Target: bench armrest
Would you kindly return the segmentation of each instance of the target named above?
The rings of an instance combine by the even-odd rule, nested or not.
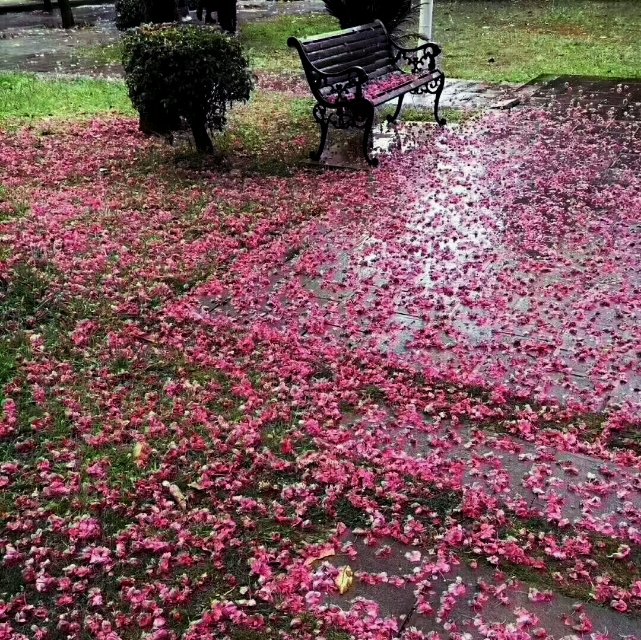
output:
[[[363,85],[369,80],[369,76],[365,70],[359,66],[354,66],[336,73],[326,72],[313,68],[311,76],[314,78],[314,88],[322,99],[331,103],[334,103],[350,97],[360,99],[363,97]]]
[[[334,73],[325,72],[314,68],[314,72],[331,84],[331,79],[342,76],[346,75],[347,73],[351,80],[353,78],[357,81],[362,84],[369,80],[369,76],[363,68],[359,66],[354,66],[340,72]]]
[[[440,46],[434,43],[429,42],[414,48],[405,48],[393,43],[393,47],[395,51],[395,63],[400,67],[402,63],[409,65],[413,73],[417,73],[426,69],[428,71],[435,71],[436,67],[436,58],[441,52]]]

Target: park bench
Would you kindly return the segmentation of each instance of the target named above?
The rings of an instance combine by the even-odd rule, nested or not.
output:
[[[375,107],[394,99],[398,99],[395,113],[387,118],[392,123],[398,118],[405,94],[434,93],[434,117],[439,125],[445,125],[445,119],[438,116],[439,100],[444,86],[445,76],[436,66],[436,59],[441,51],[440,46],[429,42],[415,48],[405,48],[393,42],[382,23],[378,20],[372,23],[303,39],[292,37],[288,38],[288,46],[297,49],[311,90],[317,102],[313,109],[313,116],[320,126],[321,134],[319,149],[309,154],[313,160],[319,160],[325,146],[329,125],[339,129],[356,128],[364,130],[363,151],[368,164],[377,166],[377,160],[370,156]]]

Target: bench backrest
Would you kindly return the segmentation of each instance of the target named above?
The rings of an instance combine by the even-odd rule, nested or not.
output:
[[[308,77],[315,69],[321,71],[337,75],[336,82],[347,80],[348,76],[341,73],[350,67],[359,66],[364,69],[372,80],[396,70],[389,37],[383,24],[378,20],[369,24],[304,39],[288,38],[288,45],[297,49]]]

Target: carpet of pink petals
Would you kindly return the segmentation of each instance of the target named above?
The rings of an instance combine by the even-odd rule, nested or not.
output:
[[[26,267],[47,282],[40,316],[61,309],[69,324],[53,346],[38,316],[27,330],[16,377],[7,385],[0,423],[0,492],[0,560],[0,594],[7,591],[11,574],[21,587],[0,600],[0,639],[39,638],[331,638],[341,631],[360,640],[393,640],[400,624],[366,599],[338,609],[337,567],[330,558],[341,550],[348,557],[346,512],[359,514],[357,527],[368,540],[391,540],[415,550],[412,569],[402,576],[356,572],[355,584],[406,586],[418,594],[418,612],[443,626],[432,638],[457,638],[456,601],[471,598],[476,637],[510,640],[551,637],[544,621],[520,605],[508,625],[486,618],[486,601],[500,596],[514,566],[544,577],[529,587],[530,602],[547,601],[575,586],[589,599],[625,618],[641,615],[641,449],[615,444],[639,428],[641,180],[637,171],[609,169],[622,151],[638,152],[641,139],[622,124],[619,137],[581,123],[580,113],[561,119],[535,111],[487,116],[467,129],[432,132],[415,151],[386,157],[374,171],[338,172],[297,169],[289,178],[177,169],[162,171],[172,153],[139,135],[133,121],[113,120],[65,126],[48,135],[39,128],[0,133],[0,177],[10,197],[2,203],[0,292]],[[568,634],[601,640],[608,636],[579,606],[561,621]],[[565,491],[578,471],[571,461],[555,466],[552,451],[596,461],[588,479]],[[494,577],[474,593],[455,577],[467,567],[484,566]],[[524,481],[517,485],[492,450],[530,465]],[[456,507],[441,513],[432,503],[451,495]],[[582,507],[568,518],[565,511],[574,492]],[[431,600],[429,594],[446,575],[451,585]],[[16,201],[28,201],[29,212],[14,216]],[[408,626],[406,640],[421,637]],[[525,494],[541,498],[535,508]]]

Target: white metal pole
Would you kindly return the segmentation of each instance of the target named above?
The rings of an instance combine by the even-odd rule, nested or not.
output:
[[[430,42],[432,39],[432,30],[433,8],[433,0],[417,0],[420,4],[419,29],[420,34]]]

